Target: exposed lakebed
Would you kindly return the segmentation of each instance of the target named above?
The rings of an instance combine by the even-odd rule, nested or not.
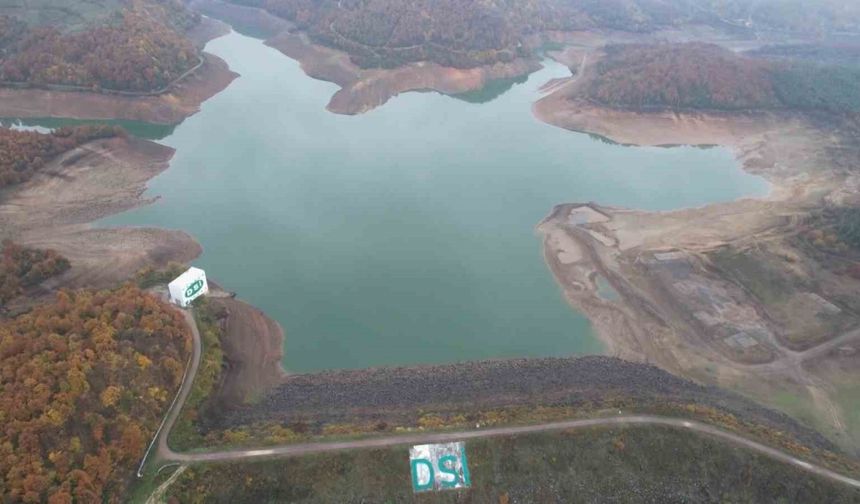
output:
[[[162,142],[178,150],[169,170],[152,180],[148,195],[162,197],[154,204],[107,219],[103,225],[145,225],[187,230],[205,247],[197,262],[209,275],[281,323],[286,331],[284,367],[289,371],[450,362],[497,357],[558,356],[602,351],[585,318],[568,307],[544,262],[534,227],[557,203],[579,201],[663,211],[766,193],[767,183],[739,169],[730,151],[719,148],[627,148],[539,123],[529,112],[540,86],[549,80],[569,75],[567,68],[547,60],[544,69],[495,96],[469,96],[467,101],[433,93],[408,93],[371,112],[360,116],[339,116],[323,108],[338,86],[306,77],[297,63],[255,39],[233,33],[210,43],[206,49],[224,59],[241,77],[202,106],[202,111],[173,129],[165,129]],[[158,136],[152,128],[141,133]]]

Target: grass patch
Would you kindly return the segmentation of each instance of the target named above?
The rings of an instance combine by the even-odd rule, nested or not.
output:
[[[855,443],[860,442],[860,388],[856,383],[844,383],[837,386],[836,400],[842,408],[847,426],[848,434],[851,436]]]
[[[795,468],[693,433],[665,428],[634,427],[618,429],[594,429],[472,441],[466,443],[473,488],[417,496],[411,492],[407,447],[356,451],[263,462],[191,467],[167,492],[182,503],[261,503],[270,502],[325,503],[478,502],[482,503],[539,502],[860,502],[857,490],[814,477]]]
[[[794,393],[785,391],[781,391],[772,396],[772,404],[786,413],[810,426],[815,426],[820,423],[812,413],[809,407],[811,403],[811,398],[805,393]]]
[[[163,269],[146,268],[139,271],[135,276],[135,283],[142,289],[146,289],[160,285],[166,285],[170,282],[175,279],[188,269],[187,265],[171,262]]]
[[[786,302],[791,294],[795,289],[791,282],[779,272],[765,266],[764,262],[758,253],[750,251],[742,252],[729,249],[722,249],[710,254],[710,258],[714,264],[747,289],[764,304],[774,304]]]

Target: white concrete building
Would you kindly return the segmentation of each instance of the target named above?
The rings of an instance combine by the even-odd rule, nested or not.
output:
[[[168,284],[169,297],[171,302],[185,308],[195,299],[209,292],[205,272],[201,269],[192,267]]]

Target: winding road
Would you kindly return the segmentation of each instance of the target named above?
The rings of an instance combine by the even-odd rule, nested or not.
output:
[[[775,460],[793,465],[811,474],[860,489],[860,480],[843,475],[821,466],[799,459],[788,453],[737,434],[700,422],[678,418],[649,415],[629,415],[562,421],[533,425],[502,427],[438,433],[420,433],[342,441],[292,444],[255,449],[236,449],[199,452],[174,452],[166,442],[188,396],[199,365],[202,351],[200,335],[192,313],[189,309],[183,313],[192,331],[193,341],[192,355],[180,388],[150,446],[155,446],[158,470],[169,465],[245,460],[250,461],[269,458],[291,457],[348,450],[381,448],[394,446],[469,440],[483,438],[601,427],[644,426],[658,426],[675,428],[703,434],[768,457]],[[142,469],[149,454],[148,450],[137,476],[142,476]]]

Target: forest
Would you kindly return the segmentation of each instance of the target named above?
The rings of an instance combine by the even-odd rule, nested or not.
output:
[[[4,128],[0,128],[0,188],[23,182],[27,180],[53,158],[76,147],[93,140],[118,136],[125,136],[125,131],[118,126],[100,125],[82,125],[78,126],[59,128],[50,133],[41,133],[34,131],[21,131]]]
[[[755,18],[756,28],[792,30],[805,33],[860,26],[860,8],[845,7],[843,2],[824,0],[814,13],[798,18],[796,5],[804,0],[762,0],[752,9],[747,2],[739,0],[491,0],[479,2],[464,0],[228,0],[234,3],[263,8],[273,14],[292,21],[315,41],[347,52],[355,63],[362,67],[395,67],[415,61],[431,61],[445,66],[469,67],[509,60],[518,56],[530,55],[534,48],[528,36],[554,30],[610,29],[631,32],[647,32],[688,23],[706,24],[734,30],[752,31],[744,22]]]
[[[59,291],[54,302],[43,305],[26,314],[0,322],[0,420],[0,470],[2,502],[46,502],[52,504],[120,502],[149,441],[180,382],[191,344],[191,335],[180,313],[135,286],[127,285],[112,291]]]
[[[730,51],[711,44],[691,43],[689,44],[615,45],[605,48],[605,57],[595,65],[595,77],[591,79],[586,92],[591,99],[604,104],[645,109],[652,107],[728,109],[771,108],[779,104],[773,85],[769,77],[767,63],[739,57]]]
[[[5,239],[2,244],[2,258],[0,258],[0,310],[10,300],[23,293],[25,288],[37,285],[49,278],[60,274],[69,269],[70,265],[69,261],[54,250],[46,250],[24,247]]]
[[[605,48],[605,56],[594,67],[594,76],[590,78],[584,94],[590,99],[605,105],[638,109],[701,109],[724,110],[787,109],[845,114],[860,112],[860,68],[851,65],[821,64],[808,61],[747,57],[712,44],[698,43],[678,44],[636,44],[614,45]]]
[[[0,17],[0,80],[37,86],[64,85],[88,87],[96,91],[103,89],[143,92],[159,90],[200,62],[197,49],[182,33],[199,21],[199,16],[192,14],[177,0],[129,0],[126,8],[79,30],[69,31],[63,24],[30,26],[22,19],[6,15]]]
[[[860,112],[860,67],[848,65],[822,64],[798,61],[776,64],[771,72],[774,88],[783,106],[792,109],[811,111],[818,110],[842,115],[847,114],[855,115]]]
[[[664,0],[637,1],[627,0],[555,0],[521,1],[492,0],[484,2],[451,0],[230,0],[236,3],[261,7],[276,15],[293,21],[317,42],[346,51],[355,63],[363,67],[394,67],[416,61],[432,61],[446,66],[469,67],[503,61],[531,54],[525,39],[530,35],[549,30],[577,30],[596,27],[644,31],[689,20],[688,9],[675,8],[672,2]]]

